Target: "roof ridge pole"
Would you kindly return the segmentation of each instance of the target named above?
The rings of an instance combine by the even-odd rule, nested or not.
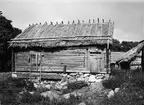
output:
[[[97,35],[97,31],[98,23],[96,23],[96,33]]]
[[[70,24],[69,20],[68,23],[69,24]]]
[[[76,22],[73,20],[72,24],[74,24]]]
[[[47,22],[44,23],[47,25]]]
[[[91,31],[92,27],[91,20],[89,18],[89,24],[91,25],[89,29],[89,33],[91,36]]]
[[[56,25],[58,25],[58,22],[56,22]]]
[[[77,29],[77,24],[74,31],[74,35],[75,34]],[[73,22],[74,24],[74,21]]]
[[[51,25],[53,25],[53,22],[50,22]]]
[[[91,21],[89,18],[89,23],[90,25]]]
[[[102,22],[101,24],[101,37],[102,35]]]
[[[61,29],[60,35],[62,38],[63,34],[63,31],[62,30],[64,29]],[[62,26],[63,25],[63,21],[61,21]]]
[[[99,24],[99,17],[97,20]]]
[[[78,20],[78,24],[80,24],[80,20]]]
[[[79,35],[81,34],[79,33],[81,29],[81,25],[79,18],[78,20],[78,23],[76,24],[80,25],[79,27],[78,34]]]
[[[84,20],[82,20],[82,26],[84,25]],[[84,35],[83,31],[82,34],[83,35]],[[81,28],[82,28],[82,27],[81,27]]]
[[[64,24],[63,20],[62,22],[61,20],[61,24]]]
[[[102,19],[103,24],[104,23],[104,19]]]
[[[68,28],[68,30],[67,33],[69,37],[70,31],[70,22],[69,20],[67,24]]]

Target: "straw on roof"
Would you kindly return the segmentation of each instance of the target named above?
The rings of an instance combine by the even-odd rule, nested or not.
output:
[[[110,45],[112,42],[112,37],[114,28],[114,24],[111,21],[107,22],[99,23],[95,23],[95,21],[93,21],[93,23],[85,23],[81,23],[79,20],[76,24],[73,20],[73,22],[71,25],[68,21],[68,24],[64,24],[63,21],[61,24],[55,23],[57,24],[53,25],[52,21],[50,25],[49,25],[46,23],[42,25],[43,24],[39,24],[31,25],[15,38],[10,41],[10,46],[13,47],[18,47],[22,48],[22,47],[26,48],[31,47],[43,47],[47,48],[52,47],[67,46],[65,47],[71,46],[90,45],[101,44],[99,45],[106,44],[107,44],[108,40],[109,40]]]
[[[138,56],[144,46],[144,40],[140,42],[139,43],[138,45],[127,52],[119,59],[115,62],[118,64],[122,62],[131,62],[135,60],[136,58],[136,56]]]

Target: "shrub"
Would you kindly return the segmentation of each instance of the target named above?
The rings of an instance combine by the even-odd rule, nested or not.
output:
[[[25,80],[20,78],[11,78],[10,82],[11,81],[16,87],[24,87],[25,85]]]
[[[105,88],[114,90],[116,88],[121,86],[125,81],[121,79],[117,78],[111,78],[107,80],[104,80],[102,83]]]
[[[48,91],[49,89],[41,85],[39,86],[41,87],[36,88],[36,91],[41,93],[44,92]]]
[[[22,95],[22,97],[18,99],[17,103],[19,103],[21,105],[77,105],[80,101],[81,103],[81,98],[78,98],[72,95],[71,94],[69,99],[56,99],[50,100],[49,98],[45,98],[39,95],[40,94],[35,95],[37,94],[32,95],[27,92],[26,93]]]
[[[57,100],[56,99],[49,102],[51,103],[48,105],[77,105],[81,100],[82,99],[74,96],[75,95],[70,95],[70,98],[69,99],[65,99]]]
[[[75,81],[77,82],[68,83],[68,89],[75,90],[75,89],[79,89],[83,87],[88,86],[88,84],[86,82],[82,81]]]
[[[0,81],[0,91],[2,91],[8,89],[9,85],[8,86],[8,81],[6,80],[2,81]]]
[[[17,93],[16,93],[13,91],[9,89],[5,89],[7,90],[1,92],[0,95],[1,104],[4,105],[17,105],[16,100]]]
[[[144,88],[144,73],[138,73],[134,75],[130,78],[130,82],[133,83],[139,87]]]
[[[21,104],[30,103],[36,103],[41,101],[43,97],[39,94],[38,93],[34,93],[33,95],[28,92],[26,92],[21,95],[23,96],[19,96],[17,100],[17,102]]]
[[[120,91],[117,93],[115,93],[114,97],[110,98],[105,97],[102,103],[102,105],[143,105],[144,94],[144,90],[142,88],[138,87],[134,84],[128,81],[129,82],[124,83],[121,87]]]
[[[37,89],[34,87],[34,83],[31,81],[26,80],[24,84],[25,84],[25,89],[28,91],[33,91]]]

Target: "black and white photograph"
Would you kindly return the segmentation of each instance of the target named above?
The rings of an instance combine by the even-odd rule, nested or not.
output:
[[[0,0],[0,105],[144,105],[144,0]]]

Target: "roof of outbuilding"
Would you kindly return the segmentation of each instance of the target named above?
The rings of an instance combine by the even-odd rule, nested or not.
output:
[[[46,48],[50,47],[67,46],[67,47],[71,46],[90,45],[100,44],[101,45],[109,43],[111,44],[112,42],[111,38],[112,39],[114,27],[114,23],[110,21],[106,22],[96,23],[93,19],[93,22],[86,23],[78,21],[78,23],[76,23],[73,21],[71,25],[68,21],[68,24],[64,24],[63,22],[59,24],[57,23],[54,25],[51,21],[51,24],[46,24],[48,23],[31,25],[27,28],[20,34],[16,37],[10,41],[10,46],[13,47],[26,47],[24,48],[31,47],[46,47]]]
[[[135,60],[138,55],[139,55],[142,50],[144,46],[144,40],[140,41],[138,45],[135,47],[126,52],[123,56],[116,61],[116,63],[127,62],[131,62]]]

